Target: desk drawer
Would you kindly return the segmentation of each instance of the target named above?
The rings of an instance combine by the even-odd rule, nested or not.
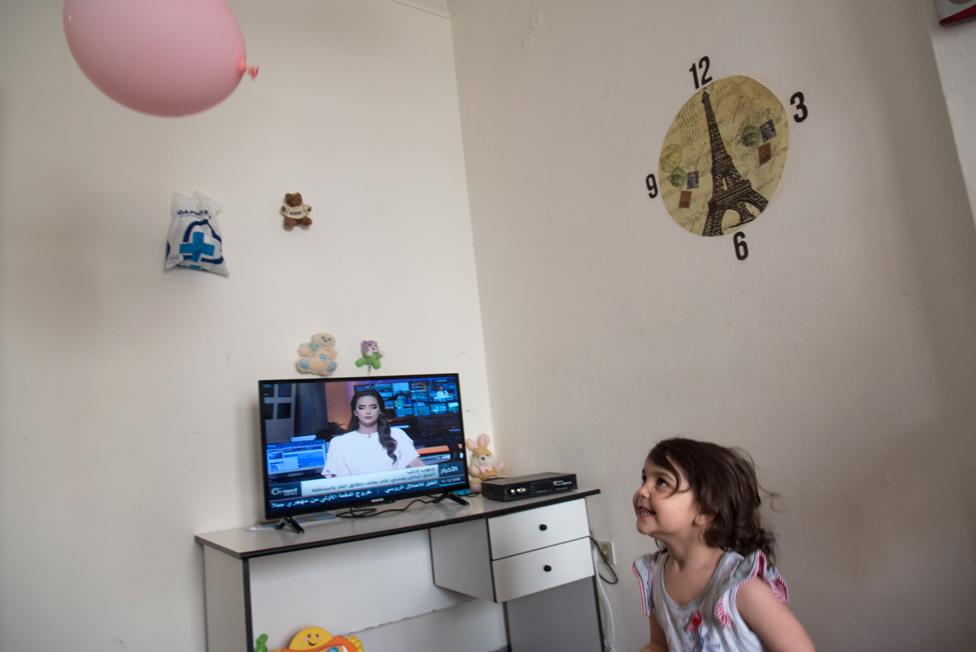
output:
[[[593,575],[593,567],[588,538],[584,538],[494,561],[492,565],[495,585],[495,601],[500,603],[588,577]]]
[[[492,560],[497,559],[589,536],[585,500],[572,500],[567,502],[488,519]]]

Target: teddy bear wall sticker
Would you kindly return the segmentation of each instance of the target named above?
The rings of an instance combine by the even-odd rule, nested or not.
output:
[[[290,232],[295,226],[299,226],[303,229],[307,229],[312,223],[310,216],[312,207],[304,203],[301,193],[286,193],[280,211],[283,221],[283,228]]]
[[[309,341],[301,344],[297,350],[299,357],[295,364],[297,370],[302,373],[324,376],[330,375],[336,370],[338,353],[335,348],[335,337],[324,331],[311,335]]]

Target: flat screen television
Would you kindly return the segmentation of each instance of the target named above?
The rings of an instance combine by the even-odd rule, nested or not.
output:
[[[258,381],[259,392],[265,518],[269,520],[316,512],[337,510],[419,496],[463,491],[469,489],[459,377],[455,372],[417,375],[376,375],[353,378],[317,378]]]

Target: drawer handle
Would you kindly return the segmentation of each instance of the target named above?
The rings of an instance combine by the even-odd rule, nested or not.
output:
[[[543,570],[546,572],[550,572],[552,569],[552,568],[549,564],[543,566]]]
[[[545,524],[540,524],[539,526],[539,530],[542,531],[546,531],[548,528],[549,527]]]

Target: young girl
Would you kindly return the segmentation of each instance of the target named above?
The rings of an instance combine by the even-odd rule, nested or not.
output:
[[[633,499],[638,531],[656,539],[661,551],[638,558],[632,567],[640,583],[644,615],[650,616],[650,642],[641,651],[696,652],[700,651],[745,652],[772,651],[807,652],[815,649],[802,625],[787,607],[788,593],[786,584],[772,563],[774,537],[762,527],[759,510],[761,501],[755,469],[750,458],[743,453],[714,444],[678,438],[661,441],[650,451],[642,471],[642,482]]]

